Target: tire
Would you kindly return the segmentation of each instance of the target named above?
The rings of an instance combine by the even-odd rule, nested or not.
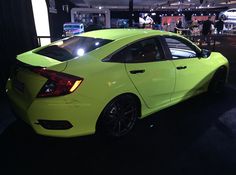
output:
[[[226,79],[227,71],[225,67],[220,67],[216,72],[213,77],[209,85],[208,89],[208,93],[211,95],[218,95],[223,93],[225,88]]]
[[[220,18],[223,20],[226,20],[227,19],[226,15],[223,14],[223,16],[222,14]]]
[[[135,98],[131,95],[121,95],[112,100],[105,108],[99,118],[97,123],[96,130],[99,135],[106,136],[114,138],[115,137],[120,137],[128,134],[133,128],[139,116],[139,104]]]

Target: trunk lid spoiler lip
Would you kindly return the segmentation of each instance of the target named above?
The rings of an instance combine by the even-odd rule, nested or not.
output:
[[[66,68],[68,63],[67,61],[63,62],[58,61],[48,57],[39,55],[31,51],[24,53],[17,56],[16,59],[15,67],[21,67],[29,69],[38,68],[44,68],[54,70],[60,72],[64,71]]]

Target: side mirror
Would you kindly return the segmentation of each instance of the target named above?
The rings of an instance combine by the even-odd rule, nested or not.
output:
[[[204,58],[208,58],[211,54],[211,51],[206,49],[202,49],[201,52],[200,57]]]

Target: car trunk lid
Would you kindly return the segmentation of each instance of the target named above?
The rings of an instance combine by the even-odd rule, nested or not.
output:
[[[47,80],[48,79],[34,72],[33,73],[33,69],[40,67],[60,72],[64,70],[66,68],[67,62],[63,62],[47,57],[40,55],[37,54],[30,51],[23,54],[17,56],[17,60],[16,64],[12,70],[10,78],[9,77],[7,88],[12,95],[16,99],[17,97],[17,103],[23,107],[21,108],[27,109],[30,105],[39,92],[46,82]]]
[[[61,63],[62,63],[62,62],[52,58],[44,56],[45,55],[41,55],[31,51],[30,51],[28,52],[27,52],[23,54],[17,56],[17,59],[18,61],[23,63],[27,65],[39,67],[49,67],[57,65]],[[62,71],[65,68],[65,64],[64,67],[60,67],[60,69],[63,69],[57,71]]]

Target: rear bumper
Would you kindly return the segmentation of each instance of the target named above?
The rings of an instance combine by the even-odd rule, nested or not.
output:
[[[57,137],[73,137],[92,134],[95,133],[96,123],[99,116],[102,110],[102,106],[95,102],[94,100],[83,97],[80,97],[80,102],[72,97],[69,98],[65,96],[64,97],[46,98],[41,98],[33,100],[31,104],[25,106],[20,97],[16,91],[9,89],[8,90],[7,94],[15,114],[28,124],[33,128],[35,132],[41,135]],[[66,126],[64,129],[63,127],[66,122]],[[44,124],[41,122],[44,121]]]

